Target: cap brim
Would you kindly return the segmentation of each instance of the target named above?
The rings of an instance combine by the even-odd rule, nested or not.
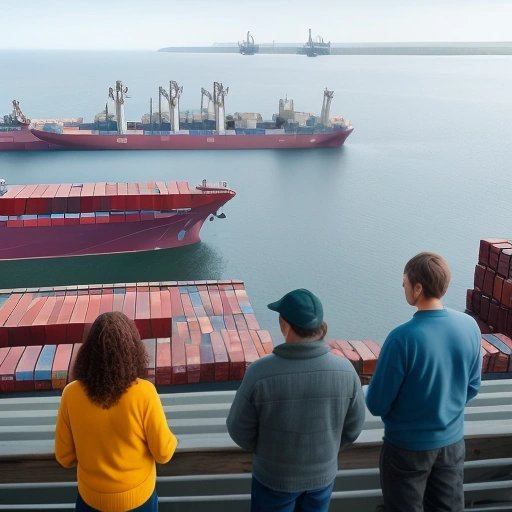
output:
[[[278,312],[279,312],[279,308],[281,304],[281,300],[278,300],[278,301],[271,303],[267,305],[268,309]]]

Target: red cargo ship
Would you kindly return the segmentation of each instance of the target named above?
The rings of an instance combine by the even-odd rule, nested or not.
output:
[[[54,145],[40,139],[30,132],[30,128],[38,128],[42,129],[48,125],[52,126],[57,125],[65,127],[78,126],[83,123],[83,118],[67,119],[44,119],[32,120],[27,118],[21,110],[17,100],[12,100],[13,110],[11,114],[3,116],[3,120],[0,120],[0,151],[27,151],[55,149]]]
[[[107,183],[17,185],[6,187],[4,181],[0,179],[0,260],[86,255],[166,249],[193,244],[200,240],[199,233],[204,221],[209,217],[225,218],[224,213],[217,214],[218,210],[236,194],[224,182],[214,185],[207,184],[205,179],[201,186],[191,187],[187,182]]]
[[[224,98],[228,91],[221,83],[215,82],[212,95],[203,88],[200,112],[191,114],[189,110],[182,115],[179,109],[179,98],[183,88],[171,80],[169,91],[159,87],[159,112],[146,114],[140,123],[126,123],[124,109],[126,88],[118,80],[115,89],[110,88],[110,98],[114,101],[115,114],[109,112],[108,105],[103,112],[97,115],[94,123],[82,123],[74,128],[60,125],[49,126],[45,129],[31,129],[32,133],[41,140],[61,148],[78,149],[144,149],[148,150],[197,149],[282,149],[329,148],[340,147],[353,130],[351,123],[340,117],[330,118],[329,114],[333,91],[325,90],[321,114],[317,116],[304,112],[294,111],[293,99],[280,99],[278,113],[269,121],[264,121],[259,113],[237,113],[225,116]],[[168,101],[168,112],[161,111],[162,97]],[[207,107],[203,103],[203,97],[208,100]]]

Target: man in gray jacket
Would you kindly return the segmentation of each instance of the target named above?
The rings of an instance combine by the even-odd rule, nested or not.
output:
[[[324,339],[327,331],[321,302],[313,293],[305,289],[298,289],[288,293],[278,301],[268,305],[269,309],[279,313],[279,325],[286,342],[275,347],[272,353],[252,363],[248,369],[234,399],[227,421],[228,432],[237,445],[253,453],[252,512],[327,512],[338,465],[338,453],[341,446],[353,442],[361,432],[365,415],[364,399],[359,379],[352,365],[346,360],[332,354]]]

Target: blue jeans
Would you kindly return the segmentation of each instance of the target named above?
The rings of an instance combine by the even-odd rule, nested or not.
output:
[[[318,489],[300,492],[284,492],[273,490],[262,484],[253,476],[252,478],[251,501],[251,512],[328,512],[334,481],[326,487]]]
[[[152,494],[147,501],[138,507],[137,507],[126,512],[158,512],[158,497],[156,487]],[[76,512],[102,512],[89,506],[82,498],[78,492],[75,508]]]
[[[386,512],[438,512],[442,511],[457,512],[464,512],[463,477],[465,450],[464,439],[454,444],[433,450],[419,451],[403,450],[384,440],[380,456],[380,476],[384,502],[384,508]]]

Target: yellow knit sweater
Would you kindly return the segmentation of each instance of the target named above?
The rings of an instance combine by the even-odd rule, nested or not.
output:
[[[92,507],[107,512],[120,512],[135,508],[146,502],[155,488],[156,478],[156,462],[165,463],[170,460],[177,446],[177,439],[170,430],[156,389],[149,381],[137,379],[123,395],[116,405],[108,409],[103,409],[90,401],[81,383],[77,381],[68,384],[63,391],[57,419],[55,438],[55,452],[57,461],[64,467],[77,466],[78,490],[84,501]]]

